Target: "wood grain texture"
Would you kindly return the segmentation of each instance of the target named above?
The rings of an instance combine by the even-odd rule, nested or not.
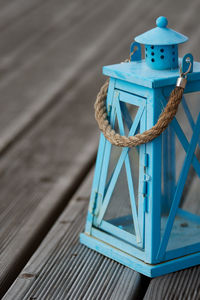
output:
[[[19,143],[9,151],[0,163],[1,167],[1,183],[2,189],[0,205],[0,222],[1,226],[0,235],[0,245],[1,251],[0,256],[1,262],[0,289],[3,289],[10,276],[15,274],[28,255],[33,251],[37,239],[38,241],[42,239],[40,232],[42,228],[47,232],[48,224],[48,218],[52,219],[52,213],[56,219],[56,207],[60,210],[67,202],[67,197],[64,201],[63,197],[55,198],[54,201],[45,200],[46,194],[56,186],[60,186],[59,180],[63,176],[64,178],[62,194],[71,194],[89,168],[94,159],[98,138],[92,112],[92,107],[91,102],[96,91],[97,87],[95,83],[91,89],[87,89],[87,85],[95,73],[96,69],[87,75],[77,86],[76,90],[69,92],[47,116],[42,119]],[[41,212],[40,207],[40,201],[44,201],[45,208]],[[82,101],[76,102],[80,97]],[[74,116],[77,114],[79,121]],[[32,224],[28,227],[29,220]]]
[[[114,2],[111,0],[101,3],[99,1],[71,2],[67,2],[62,0],[56,1],[52,1],[42,2],[40,6],[27,16],[26,15],[15,24],[7,29],[3,34],[4,43],[0,46],[0,51],[1,55],[0,66],[2,69],[0,85],[0,91],[1,95],[0,102],[0,150],[5,149],[26,127],[32,123],[39,114],[55,101],[56,95],[68,85],[69,86],[77,79],[77,75],[81,76],[81,70],[86,68],[102,53],[103,49],[112,52],[115,47],[121,43],[121,38],[127,38],[126,42],[127,48],[125,55],[120,56],[117,61],[121,60],[128,56],[129,45],[134,36],[152,26],[152,21],[156,14],[160,14],[164,9],[171,14],[171,24],[178,29],[181,27],[171,6],[156,0],[148,1],[142,9],[139,1]],[[184,8],[186,9],[189,4],[184,0]],[[115,62],[114,57],[108,63]],[[132,18],[135,11],[139,12]],[[154,5],[154,11],[149,12]],[[145,23],[140,21],[145,17]],[[90,14],[86,14],[89,9]]]
[[[0,70],[3,71],[1,83],[6,81],[7,77],[13,76],[12,72],[18,68],[21,68],[43,52],[47,51],[49,47],[56,43],[56,41],[67,35],[74,27],[78,27],[88,9],[93,9],[96,3],[95,1],[91,2],[85,2],[85,5],[82,5],[81,1],[71,1],[57,0],[59,1],[52,0],[47,1],[42,1],[38,7],[22,17],[15,23],[11,26],[8,27],[0,34],[4,42],[0,46]]]
[[[33,122],[35,116],[39,114],[50,102],[57,100],[56,96],[64,86],[71,85],[71,80],[84,64],[86,53],[82,42],[82,55],[74,63],[74,59],[76,54],[72,46],[70,51],[70,46],[73,35],[77,36],[77,31],[80,31],[79,27],[74,26],[74,33],[72,29],[66,30],[68,27],[65,21],[62,28],[61,24],[54,32],[49,38],[49,32],[45,33],[50,42],[45,43],[45,39],[35,40],[35,47],[30,45],[31,53],[25,48],[27,55],[22,55],[24,63],[20,63],[19,53],[16,57],[17,64],[14,65],[9,77],[1,81],[0,87],[2,98],[3,99],[0,105],[0,110],[3,114],[0,117],[0,122],[2,133],[1,144],[0,148],[3,149],[19,132],[23,131],[27,124]],[[22,22],[21,26],[16,26],[19,32],[17,36],[16,43],[21,39],[26,43],[27,35],[32,36],[31,27],[26,24],[29,20],[28,17],[26,21]],[[96,16],[94,12],[89,18],[83,18],[87,4],[80,10],[83,13],[79,17],[83,24],[82,25],[83,32],[88,32],[92,22],[94,22]],[[74,23],[76,19],[75,9],[71,13],[72,17],[70,22]],[[44,19],[42,12],[35,21],[36,24],[41,23],[40,19]],[[23,27],[28,28],[26,35],[22,35],[21,32]],[[9,53],[8,45],[5,45],[5,51]],[[5,61],[13,60],[8,56]],[[10,36],[8,42],[13,40]],[[100,10],[96,9],[96,15]],[[55,8],[56,3],[54,3],[54,12]],[[57,34],[57,40],[54,39]],[[64,28],[66,33],[63,34]],[[84,46],[88,46],[87,42]],[[78,41],[78,36],[75,42]],[[59,34],[59,28],[61,33]]]
[[[112,19],[106,33],[99,37],[88,46],[89,52],[85,52],[85,56],[78,58],[83,61],[80,66],[75,63],[68,71],[68,80],[76,80],[61,91],[58,87],[58,93],[54,99],[54,103],[43,112],[41,106],[37,107],[40,118],[32,118],[32,128],[8,151],[0,162],[1,168],[1,184],[0,218],[1,228],[0,232],[1,248],[1,260],[0,291],[5,290],[42,238],[41,232],[47,231],[49,227],[48,217],[56,208],[61,209],[67,202],[63,203],[63,198],[55,200],[54,206],[50,203],[45,215],[41,213],[41,223],[36,221],[40,216],[40,211],[35,215],[35,211],[40,203],[56,184],[57,180],[65,174],[66,182],[65,194],[70,193],[79,182],[82,175],[92,163],[91,159],[95,153],[98,136],[93,114],[93,103],[102,79],[100,70],[101,65],[116,60],[121,56],[125,58],[129,42],[124,34],[127,30],[131,33],[132,20],[123,25],[124,20],[131,15],[130,7],[134,8],[139,7],[139,1],[126,8],[123,12],[118,9],[119,16],[118,20]],[[47,102],[54,96],[51,89],[44,95]],[[84,29],[90,35],[91,22]],[[43,70],[44,65],[36,67],[45,73],[49,70]],[[42,85],[36,73],[34,76],[38,83]],[[29,114],[34,115],[35,111],[32,106]],[[26,227],[29,220],[35,225]],[[40,88],[38,87],[38,96],[41,102]],[[95,21],[102,23],[101,17]],[[95,36],[95,32],[92,28],[91,34]],[[28,232],[24,233],[23,228],[27,228]],[[117,45],[109,52],[113,44]],[[122,40],[117,44],[120,35]],[[49,219],[57,218],[56,214]],[[100,23],[99,30],[103,30]],[[19,118],[19,123],[23,119]],[[77,80],[80,76],[81,80]]]
[[[1,11],[0,9],[0,30],[1,32],[11,26],[17,23],[19,19],[23,18],[24,15],[27,15],[39,7],[43,1],[39,0],[25,1],[27,0],[17,0],[19,1],[12,0],[8,1],[2,0],[0,2]]]
[[[96,1],[23,1],[25,0],[4,2],[7,15],[3,24],[9,24],[1,31],[6,45],[0,45],[1,60],[0,64],[1,72],[0,93],[0,151],[5,150],[8,145],[13,145],[0,160],[0,185],[1,189],[0,204],[0,226],[1,255],[0,286],[1,294],[9,286],[49,229],[90,167],[95,153],[97,141],[97,129],[93,117],[93,101],[102,80],[101,73],[101,65],[122,61],[128,55],[129,46],[134,36],[152,27],[155,16],[165,13],[170,16],[169,21],[173,28],[189,35],[195,30],[195,39],[192,35],[192,44],[197,43],[199,33],[198,28],[198,18],[191,23],[192,8],[198,10],[198,1],[194,1],[193,7],[185,0],[179,8],[179,13],[182,18],[177,18],[176,6],[172,0],[164,2],[151,0],[142,5],[140,1],[128,1],[124,2],[111,0],[103,2]],[[113,275],[105,289],[111,298],[110,289],[119,300],[124,292],[137,289],[141,277],[132,276],[132,271],[125,269],[120,274],[120,282],[117,276],[117,267],[109,262],[106,266]],[[36,277],[23,275],[26,280],[22,282],[22,286],[28,285]],[[85,295],[94,295],[95,291],[85,283],[89,291]],[[94,278],[95,268],[91,276],[86,277],[88,282]],[[73,243],[74,231],[67,243]],[[103,281],[99,287],[103,293]],[[85,261],[85,267],[92,256]],[[46,9],[49,13],[43,17]],[[80,290],[74,292],[79,296]],[[20,9],[14,9],[18,4]],[[20,288],[14,295],[20,293]],[[40,251],[40,258],[44,257]],[[24,3],[23,9],[20,5]],[[42,285],[41,281],[37,283]]]
[[[79,233],[83,230],[83,226],[85,222],[85,215],[88,204],[91,182],[93,170],[84,182],[47,236],[26,266],[22,271],[13,285],[3,299],[53,299],[122,299],[122,294],[124,299],[136,299],[142,283],[142,276],[139,274],[87,248],[79,243]]]
[[[16,53],[10,54],[8,46],[5,46],[5,51],[8,55],[7,62],[11,61],[15,55],[12,72],[9,72],[9,76],[2,80],[0,84],[0,92],[2,96],[0,100],[0,112],[4,112],[0,116],[0,136],[2,134],[0,142],[0,150],[5,149],[28,125],[32,124],[37,116],[41,114],[46,108],[57,100],[56,96],[68,87],[75,83],[78,77],[83,76],[86,68],[93,64],[108,51],[113,51],[112,46],[116,44],[119,47],[118,43],[119,37],[123,37],[128,28],[131,36],[131,31],[132,23],[130,19],[132,9],[139,7],[139,0],[131,4],[129,0],[125,7],[121,2],[112,9],[112,15],[110,15],[110,10],[113,6],[113,0],[109,0],[103,5],[96,3],[95,7],[91,7],[91,1],[86,2],[81,7],[79,4],[78,15],[76,5],[69,14],[71,18],[63,17],[61,22],[51,28],[42,34],[37,33],[37,37],[33,43]],[[20,33],[20,28],[26,27],[25,19],[16,29],[21,41],[24,35]],[[33,27],[27,26],[31,28],[24,37],[28,35],[32,36]],[[130,20],[127,24],[123,24],[126,17]],[[86,14],[87,10],[91,10],[91,14]],[[43,14],[39,14],[37,18],[42,18]],[[85,38],[80,40],[80,33]],[[113,34],[118,31],[118,35]],[[9,42],[13,38],[8,38]],[[126,40],[128,50],[128,40]],[[114,61],[114,57],[109,61]],[[36,19],[36,23],[40,21]]]
[[[127,40],[124,38],[118,46],[111,52],[108,51],[109,43],[100,45],[101,50],[96,57],[90,56],[91,62],[87,69],[87,73],[84,68],[81,74],[84,75],[81,80],[76,82],[76,89],[74,89],[74,84],[56,97],[55,105],[50,107],[43,116],[34,123],[34,127],[6,153],[0,163],[1,167],[1,185],[2,189],[0,205],[0,209],[1,213],[0,218],[1,228],[0,232],[1,250],[0,256],[1,260],[0,289],[2,293],[11,282],[44,235],[59,212],[67,202],[63,197],[57,198],[53,201],[45,200],[48,193],[57,185],[57,180],[59,185],[59,178],[65,177],[65,188],[61,195],[65,194],[68,195],[72,193],[74,188],[78,185],[84,173],[89,168],[95,153],[98,136],[93,114],[93,102],[101,82],[100,71],[101,64],[114,59],[123,53],[127,48]],[[108,40],[112,34],[113,30],[119,30],[115,22],[105,39]],[[44,200],[46,209],[41,212],[39,203]],[[119,32],[122,36],[125,29]],[[125,15],[129,12],[126,9]],[[31,226],[28,225],[30,220]],[[114,41],[111,39],[110,43]]]
[[[156,299],[163,300],[179,300],[186,299],[195,300],[200,298],[200,284],[199,280],[200,272],[200,267],[194,267],[188,269],[166,275],[152,280],[150,284],[146,294],[143,300],[158,300]]]

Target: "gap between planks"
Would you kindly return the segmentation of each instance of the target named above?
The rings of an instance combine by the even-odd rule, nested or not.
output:
[[[9,244],[6,240],[7,245],[4,249],[3,253],[1,256],[1,262],[3,267],[1,269],[1,279],[2,285],[1,283],[2,292],[7,288],[18,272],[23,265],[27,257],[25,256],[27,249],[31,249],[31,251],[34,251],[35,243],[34,239],[32,245],[30,242],[31,240],[31,232],[28,233],[29,239],[26,241],[24,238],[24,234],[18,235],[21,226],[14,224],[17,230],[14,238]],[[110,57],[111,55],[114,60],[115,55],[118,56],[121,50],[121,48],[125,47],[126,39],[124,38],[119,46],[114,49],[112,53],[108,52],[108,56],[105,57],[105,59]],[[97,60],[95,60],[93,64],[93,71],[87,71],[83,79],[87,81],[88,75],[90,79],[91,78],[95,78],[94,74],[96,74],[98,67]],[[33,205],[29,207],[29,211],[26,212],[28,213],[23,223],[25,227],[27,218],[31,218],[30,212],[32,214],[34,208],[38,204],[34,200],[34,206]],[[82,153],[76,157],[76,169],[79,173],[82,167],[79,161],[83,158]],[[29,196],[35,193],[34,189],[33,191],[29,190]],[[38,235],[38,244],[42,238]],[[109,31],[107,38],[109,38],[112,31]],[[91,154],[89,151],[88,154],[89,159],[91,158]],[[8,253],[8,249],[12,249],[13,251]],[[90,151],[95,151],[92,146]],[[9,254],[12,259],[8,260]],[[37,137],[33,139],[37,142]],[[85,164],[89,163],[85,159]],[[34,228],[30,227],[33,231],[34,233]],[[21,256],[23,260],[18,259]],[[22,143],[25,138],[25,136],[22,140]],[[113,27],[116,26],[114,22]],[[11,233],[9,231],[8,237]],[[101,55],[105,55],[102,52]],[[83,83],[83,80],[79,82]],[[77,99],[80,99],[79,95]],[[16,174],[13,171],[12,174]],[[69,172],[67,176],[70,176]],[[78,149],[81,147],[79,145]],[[22,146],[22,151],[24,150]],[[8,151],[6,155],[8,156]],[[30,252],[27,254],[30,255]],[[122,29],[121,35],[123,31]],[[8,197],[12,200],[12,198]],[[36,237],[33,235],[34,238]]]
[[[29,123],[29,120],[27,123],[26,122],[23,124],[27,124]],[[39,113],[41,111],[39,108]],[[93,58],[95,59],[95,55]],[[37,111],[36,114],[37,116]],[[35,120],[34,118],[33,120]],[[105,42],[105,41],[104,40],[104,42]],[[84,75],[84,72],[83,73]],[[56,99],[56,98],[55,97],[55,99]],[[45,111],[45,110],[44,109],[44,111]],[[23,126],[22,127],[23,129]]]
[[[120,36],[124,36],[124,32],[130,32],[131,25],[131,21],[124,23],[124,19],[130,19],[132,9],[139,5],[139,1],[135,1],[131,6],[127,5],[122,11],[118,6],[116,12],[121,15],[111,21],[105,32],[102,26],[106,27],[108,20],[108,16],[100,27],[98,23],[102,23],[102,12],[109,7],[96,11],[87,18],[80,24],[83,36],[87,33],[94,24],[98,24],[98,29],[91,33],[99,37],[94,40],[92,44],[88,44],[87,39],[84,41],[85,45],[81,44],[82,47],[81,56],[78,50],[77,39],[80,40],[77,36],[77,30],[65,36],[55,44],[48,48],[48,51],[42,53],[35,59],[31,60],[29,64],[22,67],[7,83],[0,88],[0,93],[2,93],[2,99],[8,104],[0,107],[4,111],[4,115],[0,117],[1,125],[1,129],[0,152],[4,151],[9,146],[30,126],[42,115],[49,106],[56,102],[58,93],[63,92],[85,73],[85,69],[90,66],[90,64],[94,65],[98,59],[99,55],[105,55],[107,51],[111,51],[113,43],[115,46]],[[54,72],[47,73],[46,70],[53,68]],[[9,120],[11,120],[9,127],[5,128],[5,121],[7,125]],[[18,95],[17,102],[13,102],[16,94]],[[73,55],[71,58],[68,51],[73,51]],[[22,79],[23,77],[23,89],[20,88]],[[23,106],[23,115],[21,112],[20,106]],[[135,22],[141,17],[138,14]],[[88,38],[92,41],[92,35]],[[152,5],[149,0],[148,5]],[[140,14],[145,15],[145,11]],[[112,5],[112,2],[107,5]],[[116,36],[115,32],[119,33]],[[73,61],[72,57],[76,58]],[[13,116],[13,111],[16,114]],[[10,102],[12,100],[12,106]]]
[[[66,208],[35,253],[6,294],[3,299],[5,300],[20,299],[65,299],[114,299],[142,299],[142,295],[145,289],[145,277],[136,272],[121,265],[79,244],[79,233],[83,230],[93,174],[93,169],[87,177]],[[56,195],[52,194],[52,201],[54,201]]]

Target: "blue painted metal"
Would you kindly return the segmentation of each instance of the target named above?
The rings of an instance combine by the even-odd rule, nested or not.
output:
[[[178,46],[176,45],[164,45],[166,46],[160,45],[155,46],[153,45],[145,45],[145,60],[147,64],[150,68],[158,70],[169,69],[177,69],[178,67]]]
[[[182,71],[183,73],[187,72],[189,68],[189,64],[191,63],[191,67],[190,68],[189,73],[192,73],[193,71],[193,57],[191,53],[186,53],[188,54],[185,54],[182,60]]]
[[[188,39],[187,37],[171,29],[167,28],[168,21],[165,17],[161,16],[156,21],[157,27],[142,34],[136,37],[135,40],[137,42],[145,45],[145,56],[146,62],[149,67],[153,69],[176,69],[178,66],[178,44],[186,42]]]
[[[171,29],[167,28],[168,21],[165,17],[161,16],[162,17],[157,18],[156,23],[157,27],[150,30],[140,35],[135,38],[135,41],[141,44],[148,45],[173,45],[183,43],[187,41],[188,39],[187,37]]]
[[[85,233],[81,234],[80,241],[89,247],[139,272],[151,277],[157,276],[192,266],[200,263],[200,216],[195,215],[180,208],[181,198],[190,166],[192,166],[200,179],[200,163],[196,157],[195,150],[199,141],[200,129],[200,113],[195,125],[190,109],[183,98],[184,117],[188,119],[193,135],[189,142],[183,130],[176,117],[170,124],[167,130],[160,136],[151,142],[138,147],[133,151],[126,147],[118,149],[118,156],[114,155],[114,165],[110,170],[110,165],[115,148],[101,134],[91,195],[86,224]],[[141,47],[137,42],[132,43],[130,53],[130,62],[104,67],[102,72],[111,78],[107,98],[107,107],[109,120],[112,128],[118,130],[121,135],[131,136],[149,129],[154,126],[167,103],[168,95],[174,87],[179,74],[178,63],[182,66],[182,72],[188,71],[188,57],[192,65],[190,72],[187,76],[188,80],[185,93],[200,91],[200,62],[193,62],[192,54],[186,54],[183,59],[178,58],[178,44],[187,41],[186,37],[167,28],[167,18],[161,17],[157,19],[157,26],[158,27],[136,38],[136,41],[145,44],[145,60],[141,60]],[[109,217],[105,217],[112,199],[116,208],[119,204],[113,195],[120,178],[123,169],[125,176],[124,180],[126,187],[122,186],[119,192],[121,203],[126,196],[130,209],[129,214],[119,210]],[[175,137],[179,140],[186,155],[179,178],[176,178],[176,160]],[[188,227],[180,226],[187,221]],[[164,61],[160,56],[165,55]],[[154,62],[150,59],[154,58]]]
[[[135,42],[134,41],[131,45],[130,50],[130,61],[137,61],[141,60],[142,56],[141,51],[141,45],[139,43]]]

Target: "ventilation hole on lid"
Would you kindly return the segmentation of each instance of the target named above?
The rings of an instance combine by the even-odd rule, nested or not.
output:
[[[155,61],[152,57],[151,61],[154,62]]]
[[[175,47],[175,45],[172,45],[173,50]]]
[[[147,48],[145,48],[146,50],[147,52]]]
[[[164,50],[163,48],[159,50],[161,51],[159,52],[162,52],[163,54]]]
[[[173,51],[172,54],[175,55],[175,51]]]
[[[154,46],[152,44],[151,49],[154,49]]]
[[[151,52],[151,55],[154,56],[154,52]]]
[[[173,62],[175,62],[175,58],[173,58]]]
[[[161,55],[160,58],[163,59],[164,59],[164,55]]]
[[[147,53],[146,56],[147,57],[148,57]]]

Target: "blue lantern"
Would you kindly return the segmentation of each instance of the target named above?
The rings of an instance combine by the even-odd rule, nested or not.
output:
[[[131,44],[130,58],[128,62],[103,67],[103,73],[110,78],[107,95],[106,106],[108,120],[113,130],[123,137],[140,137],[147,131],[153,128],[158,121],[162,112],[166,109],[170,93],[177,85],[185,89],[177,114],[162,133],[154,139],[134,147],[113,145],[101,132],[95,171],[87,217],[85,232],[80,235],[81,243],[118,262],[150,277],[154,277],[199,264],[200,260],[200,216],[189,210],[191,206],[189,201],[194,195],[187,191],[195,185],[198,191],[198,183],[188,182],[189,174],[195,176],[195,181],[200,179],[200,163],[197,157],[200,131],[200,116],[198,106],[194,109],[196,117],[191,114],[193,102],[188,99],[200,91],[200,63],[193,62],[193,56],[189,53],[182,58],[178,58],[178,44],[186,42],[187,37],[166,27],[168,23],[166,17],[159,17],[156,22],[157,27],[135,38],[135,42]],[[145,60],[141,59],[141,44],[144,44],[144,52]],[[196,193],[196,201],[199,197]],[[180,74],[179,65],[181,70],[181,78]],[[185,200],[186,195],[189,200]]]

